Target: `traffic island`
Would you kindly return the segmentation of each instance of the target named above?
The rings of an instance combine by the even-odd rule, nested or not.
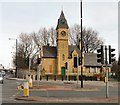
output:
[[[32,101],[45,102],[69,102],[69,100],[60,98],[52,98],[48,97],[50,98],[46,97],[42,97],[32,96],[27,97],[21,96],[14,98],[17,100]]]
[[[103,97],[96,98],[92,97],[94,98],[86,98],[88,97],[84,98],[76,98],[78,97],[72,98],[58,98],[48,97],[44,97],[30,96],[28,97],[21,96],[14,98],[17,100],[31,101],[44,102],[50,103],[59,102],[60,104],[60,102],[75,103],[79,103],[77,102],[82,103],[117,103],[118,101],[118,97],[111,97],[107,98]]]
[[[77,87],[79,88],[75,87],[65,86],[51,85],[35,85],[32,87],[30,87],[30,89],[37,90],[69,90],[82,91],[98,91],[98,88],[93,88],[95,87],[91,88],[83,88]]]
[[[64,84],[76,84],[73,82],[64,82]]]
[[[45,102],[50,103],[57,103],[55,102],[60,103],[64,102],[71,103],[117,103],[118,101],[118,97],[108,97],[110,98],[102,97],[72,97],[74,98],[64,97],[64,98],[45,96],[47,97],[38,96],[34,95],[30,96],[23,96],[19,95],[18,97],[17,95],[15,99],[17,100],[30,101],[35,101],[39,103],[40,102],[47,103]],[[42,91],[42,90],[46,91],[51,90],[55,90],[60,91],[58,90],[63,90],[67,91],[65,90],[81,91],[99,91],[99,89],[98,88],[90,87],[89,88],[87,87],[82,88],[78,87],[80,88],[75,87],[65,86],[53,85],[49,84],[45,84],[43,85],[33,85],[33,87],[30,87],[31,92],[36,91],[36,90],[39,91],[39,90]]]

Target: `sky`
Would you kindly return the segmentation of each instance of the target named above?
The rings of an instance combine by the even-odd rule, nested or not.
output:
[[[41,27],[45,27],[50,28],[52,25],[55,29],[56,28],[58,19],[62,10],[63,10],[68,23],[69,27],[75,24],[80,24],[80,5],[79,0],[65,0],[67,1],[61,0],[34,0],[22,0],[18,0],[17,2],[14,0],[0,0],[0,64],[1,64],[6,68],[12,67],[13,66],[12,62],[12,58],[13,52],[15,52],[16,51],[15,46],[16,43],[14,39],[18,39],[21,32],[25,33],[38,32],[38,31]],[[118,56],[118,0],[106,0],[106,2],[103,1],[105,0],[83,0],[83,26],[92,28],[92,29],[97,31],[98,32],[98,36],[102,38],[104,41],[105,45],[111,45],[111,47],[116,49],[115,53],[117,58]],[[9,40],[9,38],[13,38],[13,40]]]

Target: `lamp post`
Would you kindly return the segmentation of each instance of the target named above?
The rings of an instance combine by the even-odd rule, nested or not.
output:
[[[16,40],[16,68],[15,77],[18,77],[17,72],[17,39],[13,38],[9,38],[9,40]]]

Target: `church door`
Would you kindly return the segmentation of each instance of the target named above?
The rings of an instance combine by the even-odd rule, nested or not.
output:
[[[61,75],[64,76],[65,74],[65,67],[61,67]]]

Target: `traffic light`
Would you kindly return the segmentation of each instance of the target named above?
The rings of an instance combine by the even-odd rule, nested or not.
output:
[[[81,65],[81,61],[82,62],[80,57],[79,56],[78,63],[80,65]]]
[[[74,68],[77,68],[77,57],[74,57]]]
[[[66,61],[65,65],[65,69],[68,69],[68,63]]]
[[[104,64],[104,53],[103,46],[102,44],[100,49],[97,49],[97,62],[103,64]]]
[[[41,63],[41,59],[39,58],[37,58],[37,64],[40,64]]]
[[[114,59],[115,54],[112,54],[113,51],[114,53],[115,49],[112,49],[110,45],[109,46],[109,64],[110,64],[115,61],[115,57]]]

